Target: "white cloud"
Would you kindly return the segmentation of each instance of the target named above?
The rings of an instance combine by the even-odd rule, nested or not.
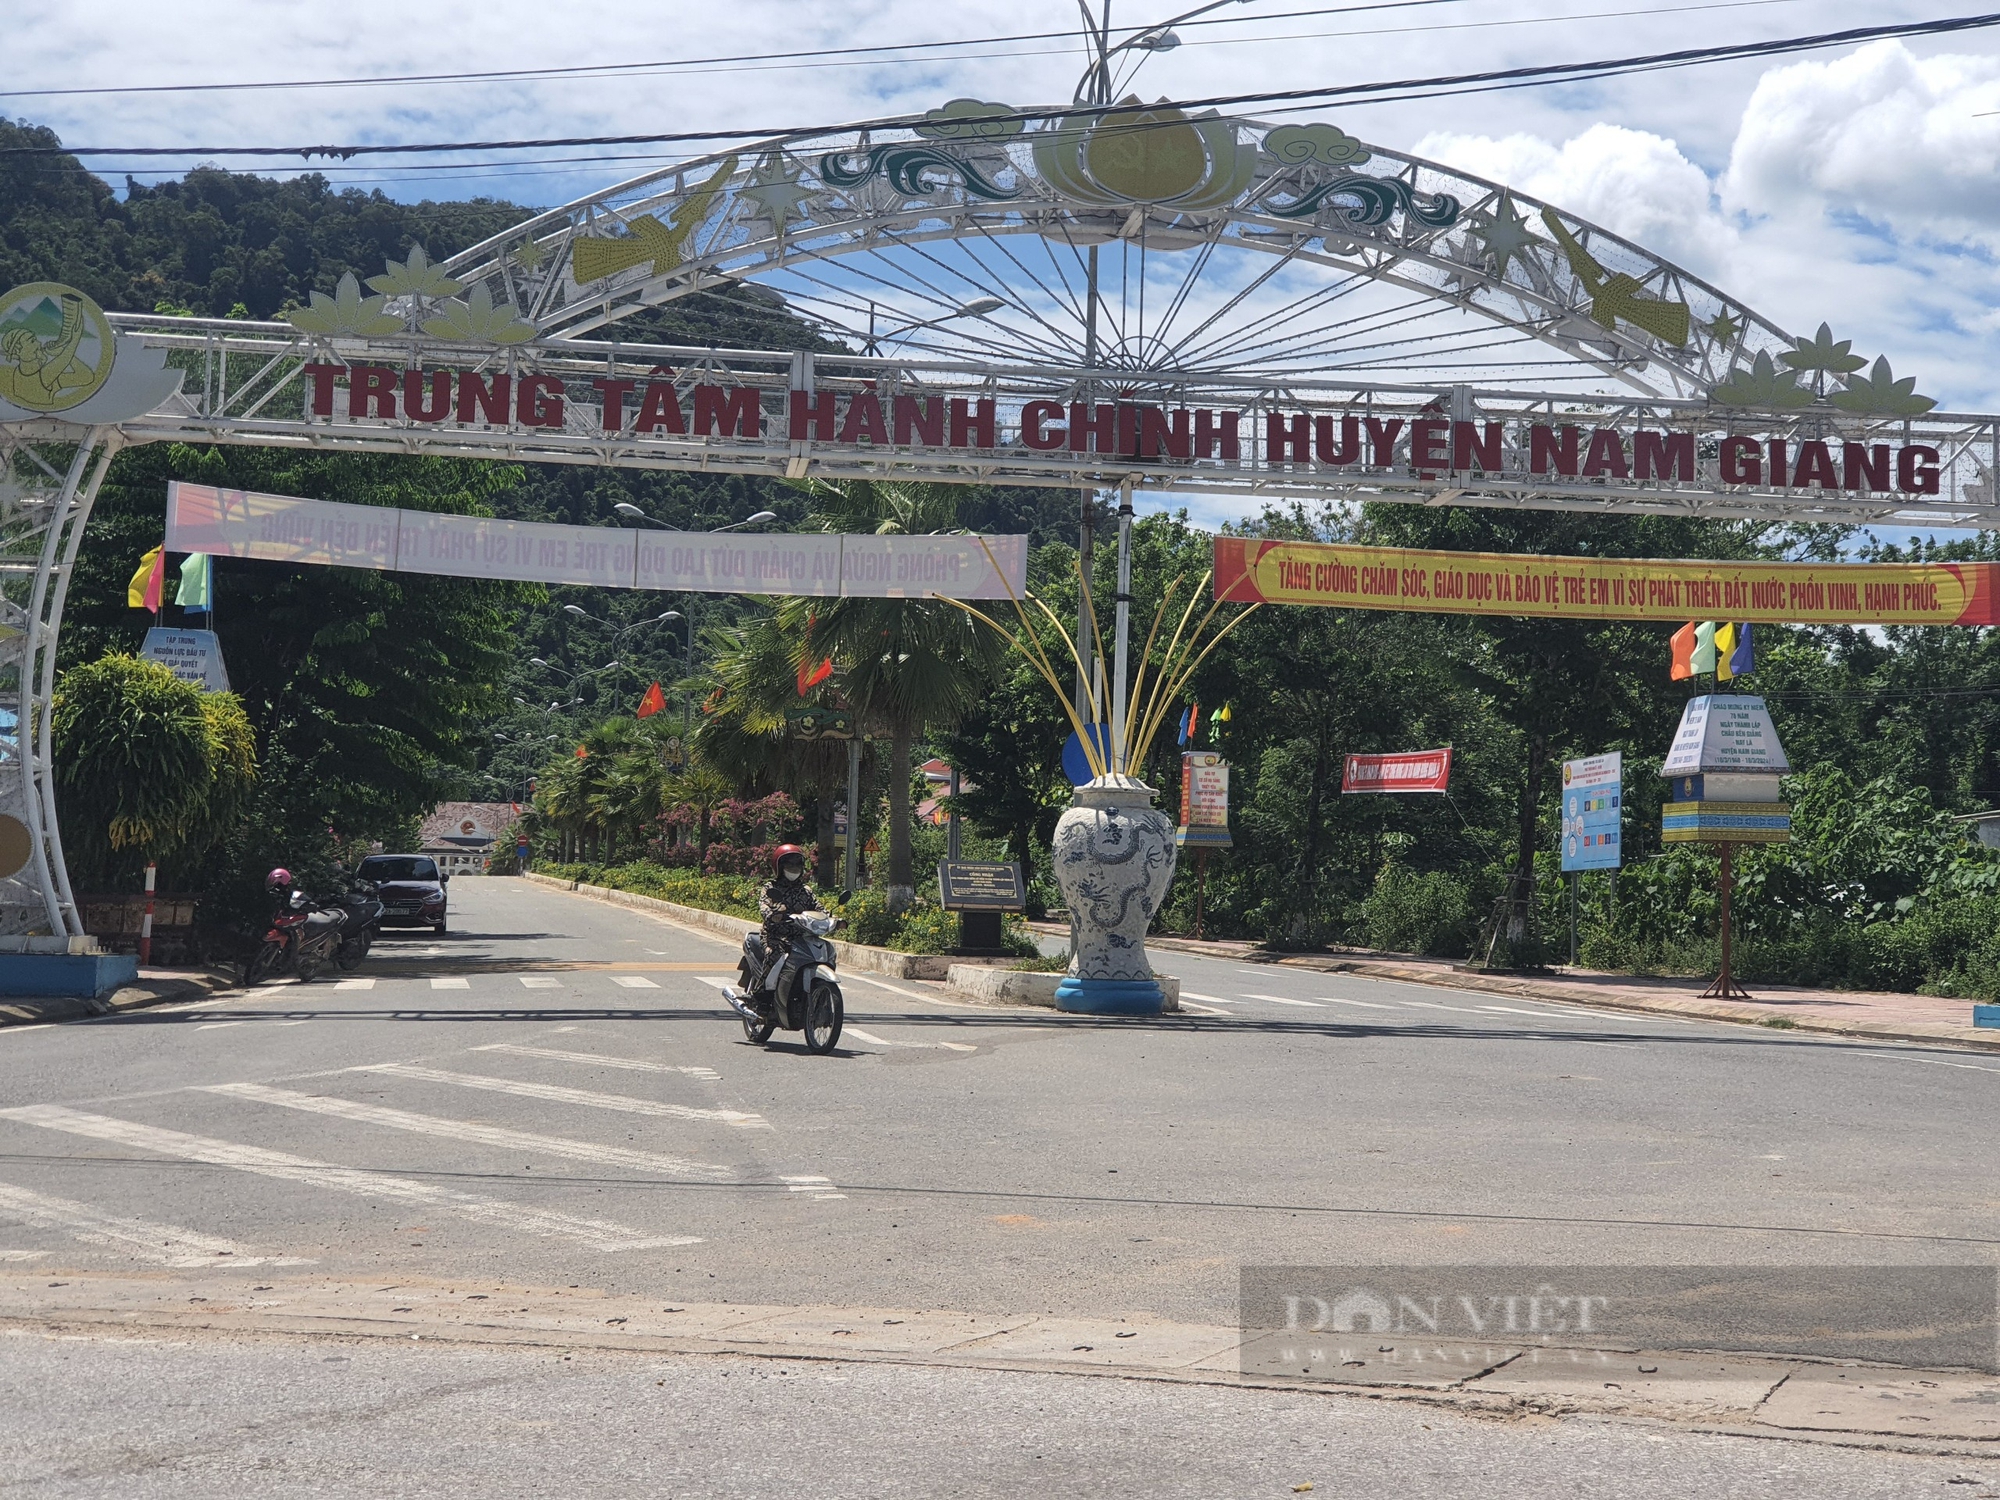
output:
[[[1743,215],[1817,215],[1840,209],[1917,234],[1964,226],[2000,227],[2000,119],[1980,116],[2000,110],[2000,58],[1950,54],[1919,59],[1901,43],[1887,40],[1829,61],[1810,60],[1765,73],[1748,101],[1721,188],[1724,203]]]
[[[1446,133],[1430,134],[1416,144],[1414,153],[1508,185],[1591,221],[1703,276],[1724,270],[1735,236],[1715,205],[1714,187],[1705,171],[1682,154],[1674,142],[1656,134],[1600,122],[1559,146],[1533,135],[1515,134],[1498,139]]]

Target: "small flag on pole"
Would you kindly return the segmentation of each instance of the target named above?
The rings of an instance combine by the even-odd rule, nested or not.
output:
[[[145,554],[128,585],[128,607],[144,609],[157,613],[161,607],[164,572],[164,544],[152,549]]]
[[[1186,746],[1198,734],[1200,710],[1198,701],[1193,701],[1180,719],[1178,743]]]
[[[809,667],[802,663],[798,670],[797,679],[798,694],[802,697],[809,691],[832,675],[834,669],[832,661],[828,658],[822,660],[817,666]]]
[[[661,684],[656,680],[645,693],[636,711],[636,717],[642,719],[661,712],[666,706]]]
[[[1722,680],[1730,680],[1750,672],[1754,666],[1754,650],[1751,625],[1747,624],[1725,626],[1717,635],[1718,677]],[[1723,641],[1726,634],[1731,638],[1726,648]]]
[[[1673,681],[1692,677],[1694,673],[1693,658],[1696,648],[1697,624],[1691,622],[1674,633],[1671,642],[1670,676]]]
[[[188,556],[181,567],[179,585],[175,602],[187,613],[208,613],[212,608],[212,583],[211,558],[208,554],[195,553]]]
[[[1716,625],[1712,622],[1704,622],[1696,626],[1695,646],[1691,658],[1692,671],[1696,674],[1713,673],[1716,669]]]

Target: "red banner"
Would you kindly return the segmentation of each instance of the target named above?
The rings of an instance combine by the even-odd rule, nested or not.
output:
[[[1388,754],[1354,754],[1346,757],[1342,786],[1343,793],[1445,793],[1448,789],[1452,748]]]

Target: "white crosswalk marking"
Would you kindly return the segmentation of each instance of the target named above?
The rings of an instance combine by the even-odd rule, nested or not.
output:
[[[781,1175],[780,1181],[786,1183],[790,1192],[808,1194],[817,1199],[844,1198],[845,1194],[835,1190],[831,1179],[824,1176],[810,1175]]]
[[[604,1252],[662,1248],[700,1243],[697,1237],[648,1235],[620,1224],[543,1210],[386,1174],[343,1167],[270,1150],[130,1122],[53,1105],[31,1105],[0,1111],[0,1117],[189,1161],[196,1161],[379,1200],[392,1200],[456,1215],[478,1223],[547,1237],[570,1239]]]
[[[373,1064],[345,1071],[378,1073],[407,1079],[467,1087],[550,1101],[658,1117],[719,1122],[739,1128],[771,1128],[761,1115],[725,1109],[704,1109],[564,1087],[479,1075],[466,1075],[407,1064]]]
[[[1249,992],[1242,992],[1246,998],[1295,1007],[1312,1008],[1322,1008],[1320,1002],[1296,999],[1268,994]]]
[[[1180,992],[1182,998],[1227,1005],[1235,1005],[1238,1001],[1228,998],[1185,989]]]
[[[333,988],[337,990],[356,990],[363,991],[372,990],[377,980],[373,977],[363,977],[338,980]]]
[[[611,976],[613,983],[626,988],[658,988],[654,981],[641,975],[629,975],[621,974]]]
[[[232,1241],[150,1221],[109,1214],[85,1204],[0,1183],[0,1215],[41,1227],[58,1229],[83,1242],[119,1250],[133,1257],[169,1267],[260,1266],[264,1265],[299,1266],[317,1263],[309,1258],[267,1257],[245,1253],[243,1247]],[[45,1252],[7,1252],[1,1258],[34,1258]]]
[[[534,975],[519,976],[519,982],[523,987],[533,989],[549,989],[562,987],[563,981],[555,977]]]
[[[434,990],[459,990],[470,989],[469,980],[461,976],[448,976],[446,977],[433,977],[430,981],[430,987]]]
[[[670,1065],[648,1061],[509,1044],[487,1044],[471,1048],[472,1052],[494,1052],[635,1071],[680,1074],[710,1081],[720,1081],[721,1075],[716,1070],[698,1066]]]
[[[452,1120],[332,1097],[305,1094],[249,1083],[203,1086],[199,1091],[259,1102],[383,1127],[514,1150],[529,1151],[666,1175],[722,1180],[735,1176],[731,1167],[633,1150],[565,1139],[472,1122]]]

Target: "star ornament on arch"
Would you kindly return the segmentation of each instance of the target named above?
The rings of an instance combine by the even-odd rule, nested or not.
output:
[[[797,165],[787,167],[781,155],[775,154],[763,159],[749,182],[739,190],[738,196],[757,204],[760,210],[758,217],[770,221],[777,233],[783,234],[792,218],[805,216],[799,205],[813,196],[813,191],[802,184]]]
[[[1495,279],[1504,280],[1510,261],[1524,259],[1531,248],[1547,243],[1528,229],[1526,219],[1516,209],[1510,192],[1502,189],[1491,213],[1474,213],[1469,234],[1479,241],[1484,252],[1493,258]]]

